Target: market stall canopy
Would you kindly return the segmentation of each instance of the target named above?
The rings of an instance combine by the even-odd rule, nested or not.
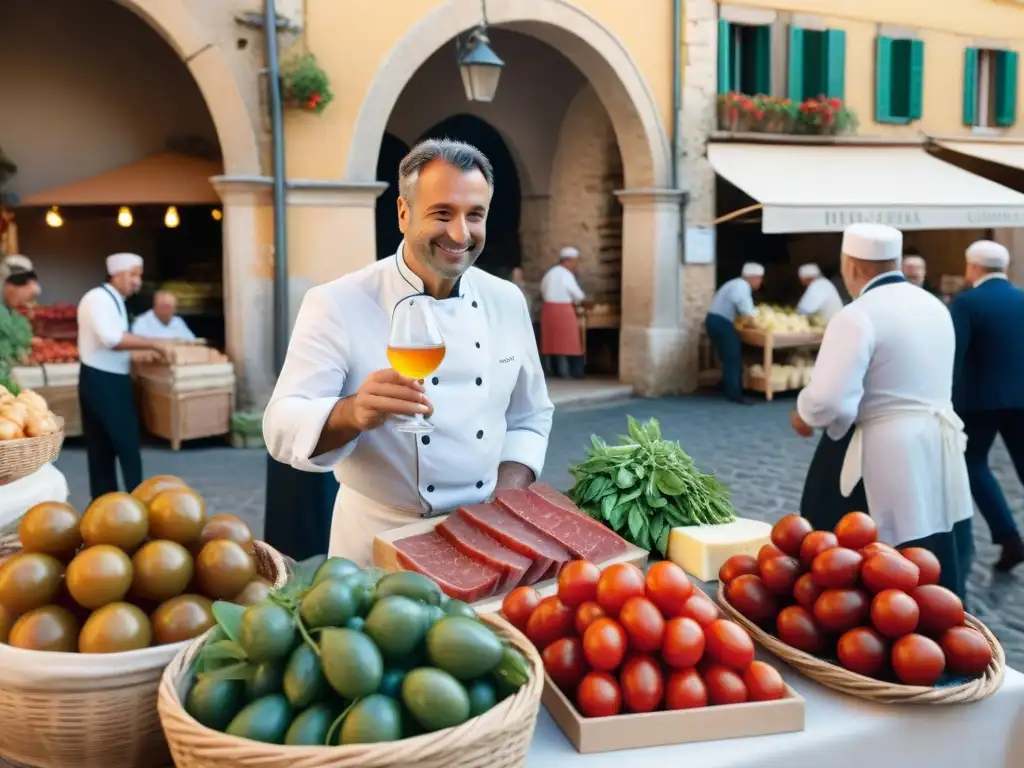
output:
[[[177,153],[163,153],[84,179],[27,196],[20,201],[22,206],[161,205],[218,205],[220,200],[210,181],[211,177],[223,174],[223,168],[220,162]]]
[[[966,141],[952,141],[940,140],[935,143],[942,148],[989,162],[1024,171],[1024,143]]]
[[[707,147],[709,161],[716,172],[758,202],[762,212],[762,232],[771,233],[824,232],[839,231],[856,222],[878,222],[906,230],[976,229],[995,227],[1024,227],[1024,195],[931,156],[918,146],[878,146],[711,143]]]

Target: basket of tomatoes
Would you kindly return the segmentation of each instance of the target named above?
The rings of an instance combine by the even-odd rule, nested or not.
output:
[[[774,525],[771,544],[764,545],[756,557],[736,554],[721,567],[718,601],[730,616],[745,627],[760,644],[812,680],[838,691],[883,704],[956,704],[983,700],[1000,688],[1005,672],[1005,654],[997,639],[978,619],[966,613],[960,597],[940,584],[940,561],[929,550],[915,546],[898,550],[877,540],[876,524],[866,513],[852,512],[843,517],[832,531],[815,531],[805,518],[790,514]]]

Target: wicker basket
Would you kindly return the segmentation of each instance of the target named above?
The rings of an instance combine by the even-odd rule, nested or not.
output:
[[[91,655],[30,651],[0,645],[0,758],[13,762],[43,768],[155,768],[171,764],[156,708],[157,691],[162,673],[171,660],[190,645],[190,641],[124,653]],[[256,547],[259,573],[279,587],[287,580],[287,571],[279,553],[258,541]],[[0,558],[13,553],[0,551]]]
[[[191,683],[192,663],[205,641],[202,637],[180,653],[167,668],[160,686],[158,709],[176,766],[184,768],[347,768],[516,768],[525,765],[539,710],[544,681],[544,668],[538,653],[524,636],[495,614],[482,617],[496,632],[524,653],[532,667],[530,681],[513,696],[500,703],[488,712],[457,727],[395,742],[337,747],[303,747],[270,745],[226,735],[202,726],[185,712],[181,703]]]
[[[806,677],[828,688],[859,698],[883,704],[922,704],[939,705],[972,703],[985,699],[1001,687],[1005,672],[1005,654],[1000,644],[988,628],[973,616],[966,615],[966,624],[980,632],[992,648],[992,660],[982,676],[959,685],[936,687],[910,686],[882,681],[855,673],[789,646],[753,623],[731,606],[725,595],[725,586],[720,581],[717,600],[727,615],[746,629],[753,639]]]
[[[0,441],[0,487],[32,474],[46,464],[56,459],[60,452],[64,439],[64,420],[58,416],[53,417],[59,428],[57,432],[45,436],[4,441]]]

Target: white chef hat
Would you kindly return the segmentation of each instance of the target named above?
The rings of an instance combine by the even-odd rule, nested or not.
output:
[[[30,259],[21,254],[12,254],[3,259],[0,263],[0,282],[6,281],[8,278],[20,273],[29,273],[34,272],[34,267]]]
[[[108,275],[112,276],[135,268],[142,268],[144,261],[142,257],[136,254],[123,252],[113,254],[107,257],[106,264]]]
[[[966,261],[990,269],[1004,270],[1009,266],[1010,258],[1008,250],[1002,245],[993,241],[983,240],[971,244],[966,251]]]
[[[748,262],[743,264],[741,272],[741,277],[763,277],[765,273],[764,267],[760,264],[753,262]]]
[[[903,257],[902,262],[904,266],[916,266],[925,267],[926,263],[922,257],[915,255],[908,255]]]
[[[559,254],[560,259],[578,259],[580,254],[577,248],[570,246],[562,248]]]
[[[819,266],[814,263],[808,263],[800,266],[798,270],[798,277],[802,279],[809,279],[821,276],[821,272]]]
[[[899,262],[901,258],[903,237],[900,231],[890,226],[870,223],[858,223],[850,226],[844,231],[842,243],[842,252],[853,258],[869,261],[885,261],[894,260]]]

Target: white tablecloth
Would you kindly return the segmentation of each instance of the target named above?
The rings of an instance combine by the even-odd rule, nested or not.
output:
[[[51,464],[46,464],[35,473],[9,484],[0,486],[0,530],[5,529],[33,506],[44,501],[67,502],[70,493],[68,484],[63,474]]]

